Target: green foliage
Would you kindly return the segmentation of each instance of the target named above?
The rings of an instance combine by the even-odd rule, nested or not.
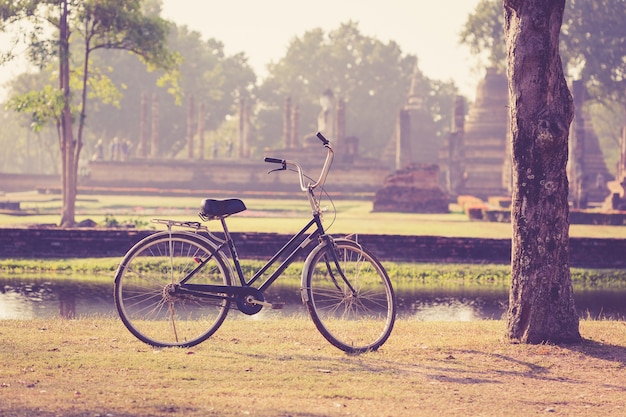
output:
[[[8,102],[7,107],[14,111],[22,113],[28,113],[31,115],[32,127],[35,132],[39,132],[51,121],[59,122],[64,103],[64,99],[60,90],[47,85],[43,89],[36,91],[30,91],[20,96],[14,96]]]
[[[140,218],[133,218],[123,221],[124,222],[117,220],[114,216],[110,214],[106,214],[103,223],[103,227],[108,228],[130,227],[135,228],[147,228],[151,224],[147,220]]]
[[[570,75],[583,79],[592,98],[603,100],[614,100],[626,105],[626,26],[624,22],[626,18],[626,8],[623,0],[601,0],[592,2],[584,0],[568,0],[566,5],[561,32],[560,53]],[[461,43],[467,44],[474,53],[488,52],[491,65],[504,69],[506,55],[503,30],[504,18],[501,0],[481,0],[466,22],[460,37]]]
[[[580,78],[586,81],[587,87],[591,96],[604,100],[614,100],[626,105],[626,7],[624,0],[597,0],[592,2],[583,0],[569,0],[566,4],[566,11],[563,24],[561,48],[564,59],[569,68],[578,70]]]
[[[482,264],[467,264],[383,262],[388,274],[394,285],[403,288],[414,285],[456,285],[460,284],[483,286],[508,286],[510,282],[510,265]],[[0,259],[0,270],[14,274],[68,274],[92,276],[105,272],[116,271],[120,258],[85,258],[83,259]],[[626,271],[617,269],[593,269],[571,268],[571,278],[574,286],[579,289],[592,287],[613,288],[624,288],[626,284]],[[296,262],[287,268],[282,279],[286,283],[292,284],[299,283],[303,262]],[[249,278],[264,265],[265,261],[244,259],[240,260],[245,277]],[[160,268],[163,262],[170,263],[156,257],[148,264],[144,264],[143,269]]]
[[[481,0],[477,5],[474,13],[469,16],[460,34],[460,43],[468,45],[472,53],[480,55],[486,52],[488,55],[488,66],[497,68],[501,71],[505,69],[506,59],[506,49],[504,37],[502,2],[493,0]]]
[[[68,274],[77,280],[83,278],[87,279],[96,275],[114,272],[119,264],[120,258],[85,258],[83,259],[48,259],[44,260],[40,259],[4,259],[0,260],[0,271],[8,272],[12,275],[19,274],[35,274],[44,275],[48,277],[52,274],[61,275],[61,279],[66,278]]]
[[[104,222],[104,227],[111,228],[115,228],[120,226],[120,224],[115,217],[109,214],[108,213],[105,217]]]

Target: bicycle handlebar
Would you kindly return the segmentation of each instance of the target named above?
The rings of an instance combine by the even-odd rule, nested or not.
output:
[[[316,136],[321,140],[324,145],[329,145],[330,141],[325,138],[321,132],[318,132]]]
[[[284,160],[275,158],[267,157],[265,157],[264,160],[265,162],[272,163],[276,163],[283,164],[284,162]]]
[[[299,176],[300,187],[302,191],[312,190],[325,182],[327,176],[333,159],[334,152],[329,142],[320,131],[316,135],[327,149],[327,155],[318,180],[314,184],[309,183],[305,185],[304,174],[302,168],[298,162],[283,159],[268,157],[263,158],[265,162],[272,163],[282,164],[282,168],[277,170],[286,170],[287,165],[295,167]]]

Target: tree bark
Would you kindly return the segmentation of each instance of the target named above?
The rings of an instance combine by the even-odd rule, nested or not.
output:
[[[568,343],[581,341],[578,317],[574,304],[569,265],[569,231],[568,182],[566,168],[568,153],[568,134],[573,115],[573,101],[564,77],[558,46],[565,0],[504,0],[505,34],[507,45],[511,124],[512,165],[513,173],[512,208],[513,237],[512,246],[512,277],[507,318],[507,335],[510,340],[525,343]]]

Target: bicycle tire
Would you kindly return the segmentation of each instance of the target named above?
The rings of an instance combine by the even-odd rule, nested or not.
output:
[[[317,246],[306,259],[303,271],[303,300],[312,319],[320,333],[334,346],[348,353],[360,353],[377,350],[389,338],[395,322],[396,314],[395,296],[391,282],[383,266],[370,252],[354,241],[343,239],[338,239],[333,242],[323,243]],[[342,279],[337,264],[342,270],[352,289]]]
[[[204,267],[193,276],[190,283],[201,284],[230,285],[232,281],[229,264],[211,242],[201,236],[187,232],[158,232],[145,238],[132,247],[123,258],[116,273],[114,288],[115,305],[122,321],[131,333],[143,342],[156,347],[188,347],[196,345],[209,337],[221,326],[230,308],[230,301],[217,298],[207,298],[173,294],[165,289],[177,283],[202,261],[211,258]]]

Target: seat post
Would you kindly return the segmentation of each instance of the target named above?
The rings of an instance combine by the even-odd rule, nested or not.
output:
[[[221,222],[227,244],[237,273],[241,283],[241,285],[245,285],[245,278],[240,263],[239,257],[234,243],[232,239],[225,220],[225,216],[220,216],[220,222]]]
[[[225,240],[230,242],[231,240],[230,232],[229,232],[225,219],[226,216],[220,216],[220,220],[225,236]]]

